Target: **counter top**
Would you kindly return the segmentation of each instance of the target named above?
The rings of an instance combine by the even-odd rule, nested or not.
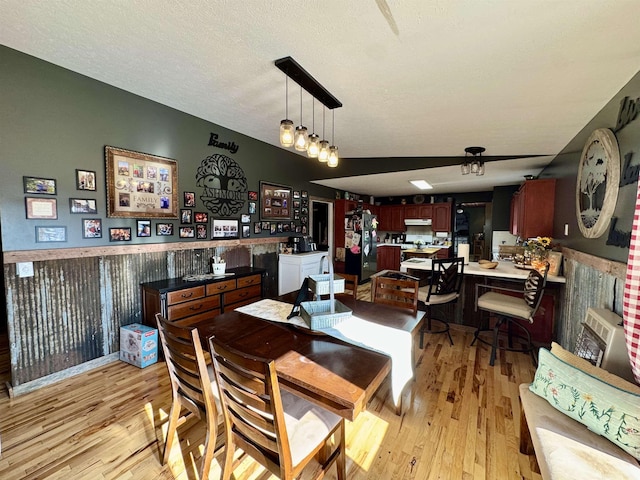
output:
[[[438,252],[441,248],[449,248],[447,247],[427,247],[419,249],[415,248],[407,249],[403,250],[403,253],[414,253],[428,255],[434,254]]]
[[[513,262],[505,261],[499,261],[498,266],[494,269],[489,269],[481,268],[477,262],[469,262],[464,268],[464,274],[491,277],[505,278],[523,280],[527,278],[530,270],[517,268]],[[423,270],[431,270],[431,259],[421,258],[412,258],[402,262],[400,270],[404,272],[410,269]],[[554,283],[566,283],[566,278],[562,276],[555,276],[549,275],[546,281]]]

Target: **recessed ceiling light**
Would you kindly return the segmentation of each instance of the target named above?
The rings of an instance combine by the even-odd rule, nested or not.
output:
[[[432,189],[433,187],[427,182],[423,180],[411,180],[410,183],[422,190]]]

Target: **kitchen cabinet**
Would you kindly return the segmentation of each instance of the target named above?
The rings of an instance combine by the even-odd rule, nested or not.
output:
[[[283,295],[287,293],[299,290],[305,278],[310,275],[316,275],[321,273],[321,264],[323,257],[327,256],[327,252],[309,252],[297,254],[279,254],[278,285],[278,294]],[[329,269],[327,263],[323,267]]]
[[[526,180],[512,197],[511,206],[510,233],[524,239],[540,236],[552,236],[555,204],[555,179],[540,179],[536,180]]]
[[[431,205],[433,210],[432,223],[432,230],[435,232],[452,232],[452,203],[436,203]]]
[[[401,254],[401,249],[400,245],[395,246],[391,245],[378,245],[377,252],[377,271],[390,270],[400,270]]]
[[[452,256],[452,251],[451,247],[441,247],[436,253],[436,254],[435,258],[440,259],[444,259],[451,258]]]
[[[157,328],[155,317],[156,313],[160,313],[170,321],[180,325],[185,326],[210,318],[243,305],[262,299],[262,276],[265,270],[251,267],[228,268],[226,276],[211,277],[204,275],[199,279],[192,281],[186,281],[181,278],[168,279],[141,284],[141,289],[143,312],[143,324]]]
[[[409,205],[405,206],[404,215],[404,219],[431,219],[433,211],[431,203],[426,205]]]
[[[405,206],[401,205],[388,205],[379,207],[379,230],[383,231],[402,232],[405,230],[404,219],[409,217],[405,217]]]

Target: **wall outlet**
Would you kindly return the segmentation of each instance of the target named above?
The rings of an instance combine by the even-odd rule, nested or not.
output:
[[[16,268],[18,276],[19,277],[23,278],[26,277],[33,277],[34,273],[33,262],[19,262],[16,264]]]

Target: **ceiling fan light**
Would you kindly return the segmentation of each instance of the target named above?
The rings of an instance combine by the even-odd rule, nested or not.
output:
[[[294,142],[294,132],[293,121],[285,119],[280,122],[280,127],[279,134],[280,142],[283,147],[289,147],[293,146]]]
[[[329,145],[328,141],[324,140],[323,140],[319,142],[319,147],[318,160],[321,162],[328,162],[329,154]]]
[[[298,151],[306,151],[308,147],[309,138],[307,128],[301,125],[296,127],[295,131],[294,142],[295,149]]]
[[[314,134],[310,135],[309,138],[308,148],[307,151],[308,157],[313,158],[317,158],[319,153],[320,147],[320,143],[319,136],[314,133]]]
[[[339,162],[338,147],[332,145],[332,146],[329,147],[329,155],[327,163],[328,166],[333,168],[337,167]]]

